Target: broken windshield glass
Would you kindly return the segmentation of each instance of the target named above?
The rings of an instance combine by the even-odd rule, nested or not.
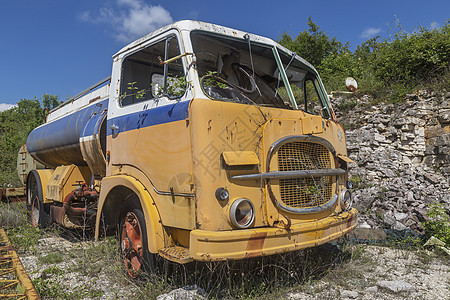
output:
[[[287,55],[283,51],[279,54],[283,68],[290,65],[285,71],[296,101],[294,105],[288,95],[284,81],[280,79],[280,72],[271,45],[265,45],[251,41],[251,49],[248,39],[238,39],[201,31],[193,31],[190,36],[197,61],[197,68],[202,88],[205,95],[212,100],[256,104],[260,106],[266,106],[287,109],[295,109],[295,106],[306,111],[304,103],[304,92],[306,79],[315,76],[312,70],[299,60]]]

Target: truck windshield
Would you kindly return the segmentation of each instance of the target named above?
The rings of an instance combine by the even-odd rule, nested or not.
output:
[[[236,39],[201,31],[192,31],[191,38],[194,52],[197,59],[197,66],[202,90],[207,97],[213,100],[243,103],[251,103],[259,105],[287,109],[294,109],[275,59],[272,46],[251,42],[251,54],[248,41],[243,39]],[[297,104],[298,108],[318,115],[323,114],[324,107],[328,107],[320,86],[319,80],[313,72],[299,60],[293,58],[280,51],[280,56],[284,69],[288,66],[286,73]]]

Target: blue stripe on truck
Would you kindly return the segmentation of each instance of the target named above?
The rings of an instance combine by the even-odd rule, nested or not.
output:
[[[158,107],[118,117],[112,119],[108,119],[107,124],[107,135],[115,134],[128,131],[156,125],[178,121],[188,118],[189,114],[189,106],[190,100],[168,105]],[[111,128],[113,126],[120,128],[114,132]]]

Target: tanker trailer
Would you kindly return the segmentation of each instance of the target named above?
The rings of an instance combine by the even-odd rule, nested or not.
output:
[[[88,92],[110,81],[106,79],[79,94],[53,110],[48,114],[46,123],[36,128],[29,134],[26,145],[31,156],[49,169],[32,170],[27,177],[27,204],[31,209],[31,220],[34,227],[46,227],[53,221],[70,228],[91,227],[96,214],[96,208],[98,197],[98,179],[105,175],[106,167],[105,157],[106,147],[106,117],[108,102],[108,84],[88,94]]]
[[[318,73],[314,67],[302,58],[270,39],[217,25],[193,21],[180,21],[160,29],[129,44],[114,55],[111,78],[102,82],[50,112],[46,123],[31,132],[26,143],[31,156],[53,170],[32,170],[27,179],[27,200],[30,206],[33,226],[44,227],[55,222],[71,228],[95,227],[96,239],[101,231],[118,233],[124,265],[130,277],[137,277],[142,270],[154,270],[157,256],[179,263],[240,259],[286,252],[316,246],[340,237],[356,227],[357,212],[352,206],[351,187],[347,180],[349,169],[344,129],[338,122]]]

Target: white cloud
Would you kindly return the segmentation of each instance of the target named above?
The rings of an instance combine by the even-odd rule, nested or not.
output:
[[[433,30],[438,28],[439,27],[439,23],[435,21],[434,21],[432,22],[431,22],[429,26],[430,30]]]
[[[3,111],[10,109],[17,106],[16,104],[10,104],[4,103],[0,103],[0,112]]]
[[[360,37],[363,38],[371,38],[377,35],[381,32],[381,29],[379,28],[367,28],[361,33]]]
[[[141,0],[116,0],[117,7],[103,7],[96,14],[92,14],[90,11],[86,11],[78,15],[78,19],[84,22],[109,24],[115,30],[114,35],[116,39],[122,42],[130,42],[165,25],[172,23],[173,20],[169,12],[160,5],[154,6],[146,3]]]

